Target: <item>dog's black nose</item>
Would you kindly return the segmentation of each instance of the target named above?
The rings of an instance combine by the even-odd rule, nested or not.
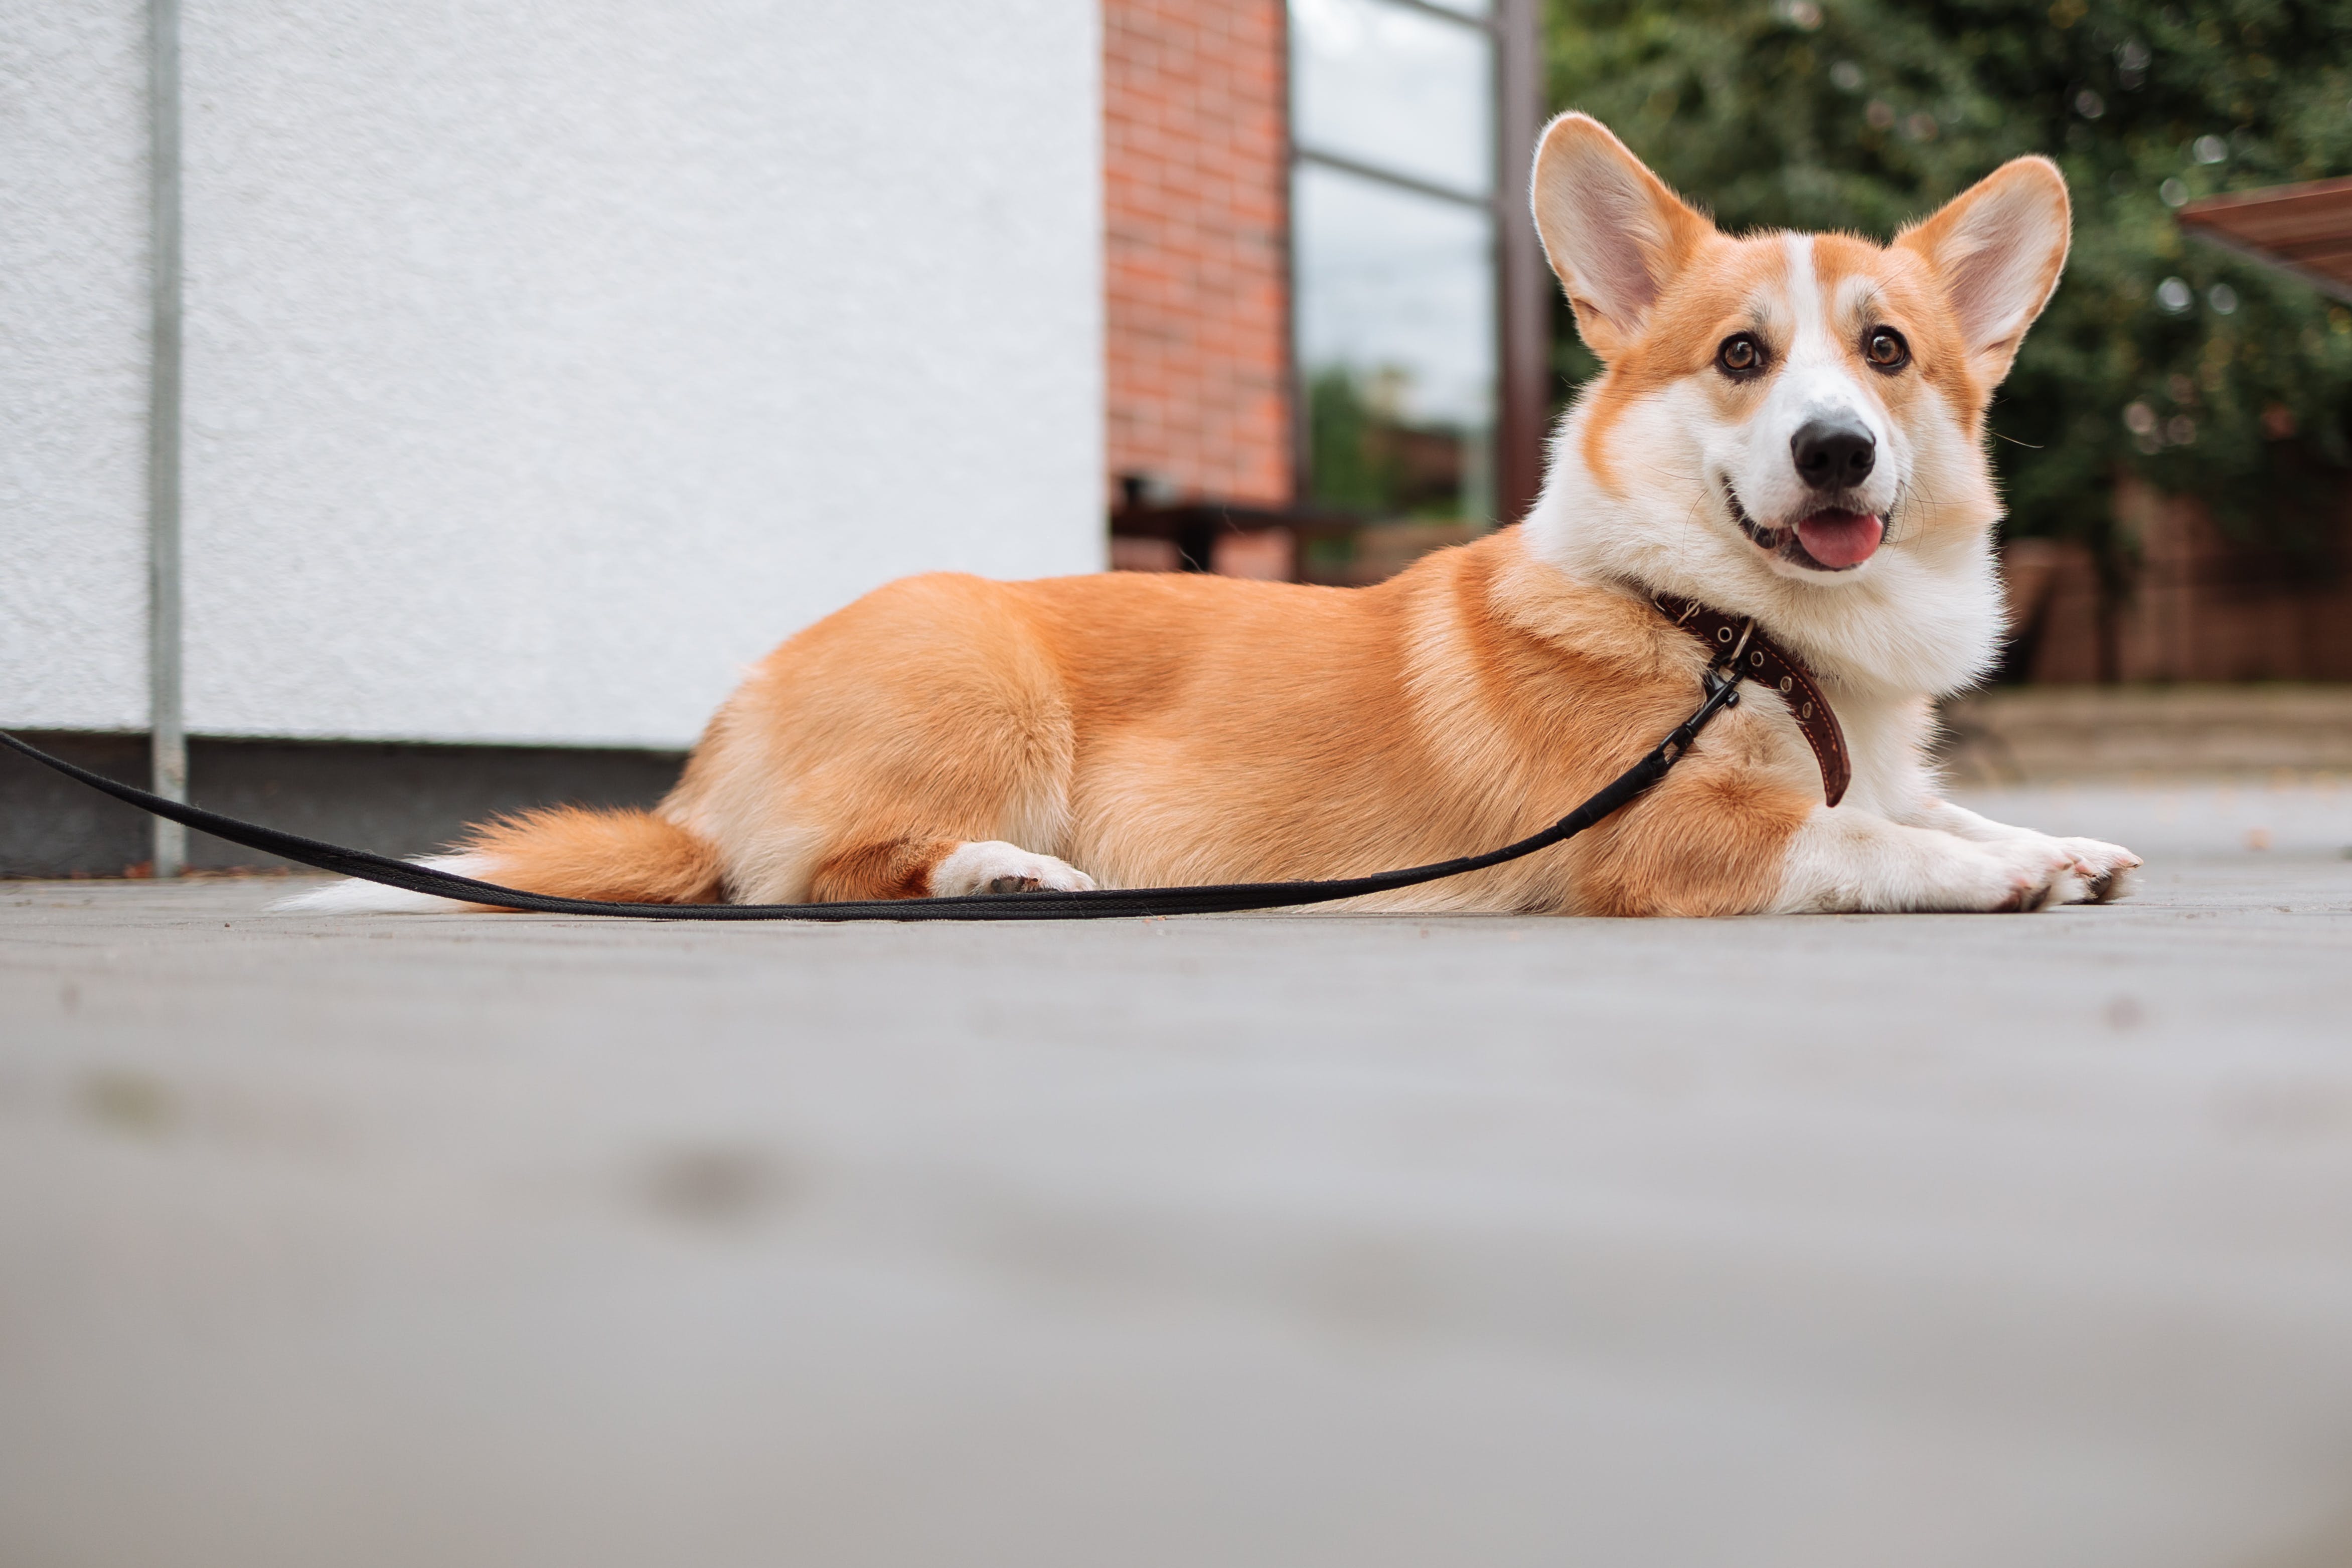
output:
[[[1792,437],[1791,446],[1795,467],[1805,483],[1815,489],[1838,489],[1860,484],[1870,475],[1875,464],[1874,437],[1858,424],[1848,420],[1815,420],[1807,422]]]

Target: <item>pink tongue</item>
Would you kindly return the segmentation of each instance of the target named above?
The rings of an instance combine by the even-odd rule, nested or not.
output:
[[[1808,553],[1825,567],[1841,568],[1858,564],[1872,556],[1881,541],[1884,526],[1877,516],[1840,510],[1826,510],[1803,519],[1797,525],[1798,537]]]

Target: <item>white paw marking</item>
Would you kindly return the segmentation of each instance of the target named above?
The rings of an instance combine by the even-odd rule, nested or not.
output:
[[[2053,881],[2043,900],[2048,904],[2110,902],[2128,889],[2129,873],[2142,864],[2138,857],[2121,847],[2089,838],[2060,838],[2021,830],[2011,837],[1986,846],[1998,852],[2014,852],[2029,862],[2062,858],[2068,862],[2068,871]]]
[[[1030,852],[1004,841],[970,841],[961,844],[932,868],[929,883],[932,896],[953,897],[980,893],[1046,890],[1069,891],[1092,889],[1096,885],[1092,878],[1058,858]]]
[[[2056,840],[2033,837],[1980,846],[2000,862],[2007,878],[2007,896],[1990,907],[1996,912],[2037,910],[2064,903],[2082,901],[2089,895],[2089,880],[2073,852]]]
[[[2090,838],[2070,837],[2056,841],[2076,858],[2086,888],[2082,902],[2111,902],[2128,894],[2133,872],[2143,864],[2140,858],[2122,847]]]

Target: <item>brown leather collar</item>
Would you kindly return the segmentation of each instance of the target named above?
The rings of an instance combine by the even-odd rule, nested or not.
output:
[[[1740,658],[1741,674],[1748,682],[1780,692],[1817,758],[1827,805],[1836,806],[1847,790],[1851,775],[1849,756],[1839,721],[1813,676],[1801,658],[1776,644],[1759,626],[1748,637]],[[1660,592],[1652,601],[1668,618],[1708,647],[1717,666],[1724,664],[1740,645],[1741,632],[1750,625],[1748,620]]]

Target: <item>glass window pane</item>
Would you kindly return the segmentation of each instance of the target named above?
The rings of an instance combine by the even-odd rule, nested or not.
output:
[[[1484,30],[1379,0],[1290,0],[1294,137],[1303,150],[1322,152],[1475,196],[1493,190],[1492,40]]]
[[[1308,163],[1295,169],[1293,210],[1298,357],[1307,394],[1310,493],[1320,505],[1381,515],[1484,519],[1491,510],[1489,444],[1495,377],[1494,231],[1488,213]]]

